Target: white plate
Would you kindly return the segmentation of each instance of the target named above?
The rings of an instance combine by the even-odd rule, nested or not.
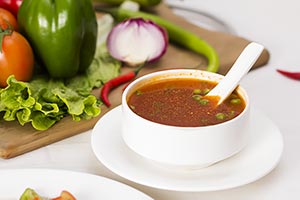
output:
[[[166,168],[143,158],[131,151],[122,140],[120,127],[121,123],[121,105],[106,114],[98,121],[92,132],[92,136],[91,141],[93,150],[97,158],[109,169],[115,173],[127,179],[143,185],[161,189],[181,191],[214,191],[232,188],[247,184],[256,180],[268,174],[279,162],[283,148],[283,142],[281,134],[278,128],[265,116],[260,112],[254,109],[251,113],[251,127],[252,137],[247,147],[238,154],[232,157],[207,168],[196,170],[178,170]]]
[[[137,190],[126,185],[110,179],[90,174],[85,173],[62,170],[38,169],[14,169],[10,170],[0,170],[0,199],[4,200],[14,199],[18,199],[27,187],[34,189],[40,196],[50,197],[54,197],[58,196],[62,190],[69,190],[77,199],[96,200],[102,199],[109,200],[123,199],[142,200],[152,200],[152,198]]]
[[[221,19],[211,14],[201,10],[198,8],[192,8],[189,6],[185,6],[181,3],[168,1],[167,3],[172,9],[175,14],[180,16],[184,18],[195,25],[209,30],[223,32],[233,34],[235,34],[236,31]]]

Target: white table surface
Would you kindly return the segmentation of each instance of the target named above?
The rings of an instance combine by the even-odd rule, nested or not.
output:
[[[63,169],[91,173],[111,178],[139,189],[157,200],[177,200],[202,199],[209,200],[226,199],[230,200],[241,199],[262,199],[267,200],[300,199],[300,161],[299,157],[300,147],[300,122],[300,82],[286,78],[276,72],[277,68],[300,72],[300,20],[299,3],[294,0],[277,1],[267,0],[240,1],[234,0],[221,1],[217,0],[204,1],[188,0],[167,0],[172,4],[196,9],[221,19],[233,30],[234,34],[262,44],[270,51],[271,57],[269,63],[265,66],[250,72],[242,81],[242,85],[248,92],[254,107],[264,112],[280,129],[284,140],[284,150],[281,161],[273,171],[258,181],[233,189],[214,192],[171,192],[140,185],[127,180],[113,173],[102,165],[97,159],[92,151],[90,143],[91,130],[17,157],[8,160],[0,159],[0,169],[39,168],[46,168]]]

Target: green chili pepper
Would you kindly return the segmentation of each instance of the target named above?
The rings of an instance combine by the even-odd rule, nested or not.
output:
[[[153,6],[157,5],[162,2],[160,1],[162,0],[130,0],[134,2],[135,2],[144,7]],[[116,5],[119,5],[126,1],[127,0],[94,0],[94,2],[99,2],[108,3]]]
[[[170,41],[175,43],[195,52],[205,56],[208,60],[208,64],[206,70],[213,72],[217,72],[219,68],[219,61],[218,54],[212,46],[195,34],[169,21],[152,14],[139,11],[133,11],[125,9],[116,9],[118,8],[105,9],[98,7],[96,9],[103,12],[107,12],[111,14],[117,21],[122,21],[128,18],[141,17],[152,21],[163,27],[167,30],[169,37]]]
[[[96,47],[97,35],[97,24],[96,17],[91,0],[24,0],[19,10],[18,17],[18,21],[21,31],[29,41],[33,48],[39,62],[46,67],[51,77],[64,78],[74,76],[77,72],[86,70],[93,60]]]

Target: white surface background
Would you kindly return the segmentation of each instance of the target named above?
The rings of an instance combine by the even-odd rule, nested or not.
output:
[[[245,200],[250,199],[278,200],[287,199],[300,199],[300,161],[299,157],[300,147],[300,122],[300,82],[286,78],[276,72],[277,68],[300,72],[300,11],[300,3],[295,0],[276,1],[270,0],[248,0],[244,1],[230,0],[223,1],[219,0],[200,1],[192,0],[168,0],[167,2],[199,10],[221,19],[234,30],[235,34],[245,38],[262,44],[269,50],[271,57],[269,63],[265,66],[250,72],[242,81],[242,85],[247,90],[252,101],[252,105],[265,113],[281,130],[284,140],[285,147],[282,159],[278,166],[269,174],[256,182],[234,189],[224,191],[195,193],[173,192],[150,188],[133,183],[122,178],[106,169],[95,157],[90,146],[90,131],[78,135],[15,158],[7,160],[0,159],[0,169],[19,168],[47,168],[64,169],[87,172],[111,178],[128,184],[142,191],[158,200],[187,200],[202,199],[209,200],[226,199],[234,200],[241,199]]]

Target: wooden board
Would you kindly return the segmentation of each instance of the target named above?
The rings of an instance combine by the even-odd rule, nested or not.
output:
[[[122,85],[111,93],[110,98],[112,105],[109,109],[104,106],[101,107],[101,114],[97,117],[90,120],[83,120],[79,122],[75,122],[70,117],[66,117],[49,129],[45,131],[38,131],[33,129],[30,124],[23,126],[20,125],[16,122],[6,122],[0,119],[0,157],[5,158],[11,158],[61,140],[88,130],[92,129],[96,122],[108,111],[121,103]],[[218,52],[220,59],[220,69],[219,73],[224,74],[228,71],[233,63],[244,48],[250,41],[246,39],[225,33],[210,31],[193,25],[182,18],[175,15],[172,12],[166,5],[162,4],[153,10],[157,14],[197,34],[212,45]],[[152,72],[169,68],[192,68],[199,65],[200,62],[203,65],[198,69],[204,69],[206,61],[202,56],[176,46],[170,45],[164,57],[156,63],[149,64],[140,72],[139,76]],[[267,50],[265,50],[253,68],[261,67],[269,61],[269,54]],[[132,69],[125,67],[122,68],[122,74]],[[92,92],[97,96],[98,96],[100,89],[98,89]]]

